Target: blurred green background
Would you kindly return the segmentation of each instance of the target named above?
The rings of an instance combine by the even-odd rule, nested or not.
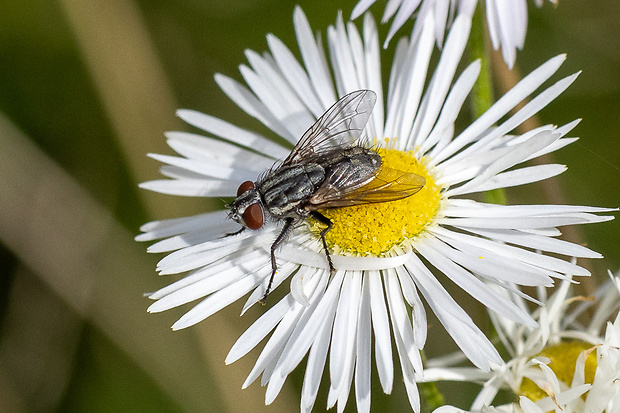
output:
[[[224,366],[225,355],[238,336],[265,309],[259,308],[239,319],[240,302],[189,330],[172,333],[169,327],[187,308],[156,315],[147,315],[148,300],[141,295],[171,282],[155,274],[156,257],[145,254],[146,245],[133,242],[140,225],[149,220],[182,216],[220,207],[220,201],[180,198],[139,191],[138,182],[159,178],[157,163],[146,158],[146,152],[172,153],[165,145],[163,131],[190,129],[173,116],[177,107],[196,109],[253,129],[261,127],[230,102],[214,83],[213,73],[220,72],[241,80],[237,66],[245,61],[243,50],[265,51],[267,32],[276,34],[298,55],[292,24],[294,1],[260,0],[58,0],[3,0],[0,15],[0,412],[178,412],[298,411],[302,374],[293,374],[272,406],[264,407],[264,390],[256,383],[243,392],[240,388],[257,355],[256,351],[231,366]],[[529,8],[530,22],[525,50],[518,54],[518,70],[525,74],[557,53],[569,54],[560,75],[584,70],[575,84],[540,114],[540,122],[560,124],[582,117],[583,121],[573,133],[582,140],[556,154],[555,161],[569,165],[569,170],[544,191],[536,185],[507,193],[511,203],[542,202],[553,199],[580,205],[619,206],[620,156],[620,3],[610,0],[591,2],[561,1],[558,7]],[[595,274],[594,284],[606,279],[605,270],[620,268],[620,220],[608,223],[580,228],[570,236],[605,254],[606,260],[585,263]],[[348,18],[356,1],[300,0],[314,30],[323,30],[335,21],[338,6]],[[376,382],[373,386],[373,412],[410,410],[402,385],[397,378],[392,396],[384,396]],[[437,322],[429,325],[429,356],[454,348]],[[327,393],[322,389],[315,410],[323,411]],[[385,3],[381,1],[370,10],[378,17]],[[388,26],[382,25],[380,39],[384,39]],[[390,60],[383,60],[383,69],[387,74]],[[346,411],[355,411],[351,398]],[[464,306],[474,304],[459,296]]]

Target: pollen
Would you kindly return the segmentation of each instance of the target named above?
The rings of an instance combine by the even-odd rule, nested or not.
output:
[[[393,149],[377,148],[377,152],[382,156],[382,165],[399,171],[410,172],[423,176],[426,180],[423,188],[415,194],[401,200],[322,210],[318,211],[333,222],[332,228],[326,235],[326,241],[332,253],[343,255],[360,256],[384,256],[395,246],[403,244],[419,235],[438,213],[441,197],[441,189],[428,169],[424,158],[416,159],[412,152],[406,152]],[[310,221],[311,229],[317,236],[324,226],[316,221]]]
[[[543,356],[549,358],[552,362],[547,365],[551,368],[559,380],[569,386],[570,386],[573,380],[576,362],[581,353],[592,348],[591,344],[581,341],[571,341],[548,347],[536,356]],[[524,378],[519,389],[520,395],[526,396],[531,400],[536,401],[549,396],[531,380],[527,378]],[[593,351],[588,354],[585,364],[585,383],[593,384],[597,364],[596,351]]]

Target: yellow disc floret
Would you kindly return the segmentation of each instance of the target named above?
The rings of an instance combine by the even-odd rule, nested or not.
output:
[[[325,237],[332,253],[357,256],[381,256],[386,254],[392,247],[416,236],[425,228],[437,213],[441,196],[441,189],[435,182],[434,178],[429,172],[426,167],[424,158],[417,160],[412,152],[405,152],[393,149],[374,149],[382,156],[382,166],[406,172],[412,172],[422,176],[427,180],[423,188],[418,192],[404,199],[389,202],[373,203],[356,206],[319,210],[320,212],[332,221],[333,227]],[[311,231],[317,234],[324,226],[311,220]]]
[[[577,358],[584,351],[592,349],[592,345],[582,341],[574,341],[563,343],[545,348],[538,356],[548,357],[551,361],[548,365],[553,371],[559,380],[569,386],[570,386],[573,380]],[[519,389],[519,394],[527,397],[531,400],[536,401],[548,396],[548,394],[541,389],[530,379],[524,378]],[[588,354],[585,364],[585,383],[593,384],[597,363],[596,352],[593,351]]]

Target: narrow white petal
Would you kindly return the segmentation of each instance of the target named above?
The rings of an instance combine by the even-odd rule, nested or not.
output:
[[[335,390],[334,394],[340,399],[341,392],[346,390],[347,395],[350,388],[350,379],[348,375],[349,370],[353,367],[355,359],[355,344],[357,336],[357,323],[359,311],[359,305],[361,294],[362,278],[360,272],[355,271],[353,272],[347,272],[341,291],[333,329],[331,346],[330,351],[330,367],[331,389]],[[330,403],[328,400],[328,408]]]
[[[278,87],[274,86],[272,81],[263,79],[245,65],[240,65],[240,71],[246,83],[250,88],[254,94],[264,105],[270,116],[273,116],[279,123],[283,127],[288,131],[287,136],[295,137],[290,143],[296,143],[299,138],[313,123],[315,119],[307,110],[300,101],[295,94],[288,90],[287,99],[283,94],[279,93]]]
[[[470,19],[461,15],[454,22],[451,28],[438,64],[434,72],[430,83],[426,91],[409,138],[407,146],[412,148],[417,144],[423,143],[421,137],[427,138],[436,122],[453,81],[457,67],[462,55],[469,36],[471,25]]]
[[[405,40],[401,41],[395,55],[387,98],[387,113],[385,131],[386,137],[402,137],[398,143],[400,149],[404,149],[414,121],[416,112],[418,111],[434,43],[433,36],[434,21],[430,17],[424,21],[423,30],[418,42],[411,41],[408,46]]]
[[[363,33],[364,39],[364,56],[367,74],[367,84],[369,89],[374,91],[377,95],[377,101],[373,110],[368,127],[368,134],[370,138],[378,137],[384,137],[384,103],[382,79],[380,49],[376,24],[374,18],[369,14],[365,14],[364,19]]]
[[[423,348],[425,344],[427,336],[427,320],[424,306],[418,294],[414,281],[409,273],[402,267],[397,267],[396,272],[398,276],[403,295],[411,308],[412,325],[415,345],[419,348]]]
[[[331,336],[333,323],[334,319],[332,313],[330,317],[326,315],[325,319],[317,334],[316,338],[310,350],[307,363],[302,390],[301,404],[302,412],[306,412],[310,413],[315,403],[321,379],[325,367]]]
[[[405,362],[410,364],[414,371],[421,374],[423,369],[422,362],[419,352],[420,349],[416,346],[413,333],[412,324],[407,314],[405,303],[401,294],[401,290],[397,275],[395,271],[389,270],[386,275],[386,290],[392,324],[396,341],[400,343],[399,350],[400,355]]]
[[[579,74],[577,73],[560,80],[550,87],[546,89],[528,102],[511,117],[496,128],[492,132],[458,154],[450,161],[455,161],[467,157],[469,155],[494,146],[494,142],[501,136],[511,131],[538,112],[552,101],[570,86]]]
[[[230,256],[227,260],[217,264],[208,266],[204,268],[194,271],[175,282],[149,295],[149,298],[156,300],[201,280],[208,278],[214,275],[234,269],[238,265],[247,262],[251,262],[258,257],[263,257],[262,261],[267,262],[268,257],[265,256],[262,250],[255,250],[248,253],[242,250],[242,254],[235,254]]]
[[[290,50],[275,36],[269,35],[267,38],[269,46],[274,58],[277,63],[279,68],[296,94],[310,110],[315,119],[321,116],[325,109],[321,102],[317,98],[308,76],[304,69],[295,58]]]
[[[329,282],[329,286],[323,295],[310,308],[306,310],[307,318],[303,323],[299,322],[296,329],[291,336],[285,348],[276,368],[280,375],[284,376],[288,374],[299,364],[310,347],[316,338],[316,334],[321,328],[326,317],[332,317],[335,312],[339,292],[342,286],[344,271],[338,271]]]
[[[368,271],[368,277],[370,292],[370,303],[373,329],[375,341],[375,358],[379,377],[384,393],[391,394],[393,383],[393,369],[392,352],[391,333],[385,299],[381,274],[377,271]]]
[[[356,353],[357,359],[355,365],[355,391],[357,411],[363,413],[370,412],[371,398],[371,318],[369,273],[364,273],[363,280],[361,300],[359,304],[358,323],[358,328],[356,344]]]
[[[215,74],[215,81],[226,95],[242,109],[251,116],[258,120],[273,131],[293,144],[296,142],[299,137],[291,133],[285,124],[283,119],[279,119],[271,112],[269,107],[262,102],[245,86],[229,77],[219,74]]]
[[[363,88],[362,79],[359,78],[355,65],[356,56],[353,56],[351,48],[342,17],[340,13],[336,22],[336,26],[330,26],[328,30],[328,44],[336,81],[338,95],[343,95],[349,92]]]
[[[475,189],[480,185],[485,183],[501,172],[522,162],[530,156],[548,146],[559,138],[558,134],[551,133],[551,131],[543,131],[525,142],[519,144],[512,147],[511,150],[489,165],[476,177],[462,186],[455,188],[450,188],[449,193],[445,196],[450,196],[459,195]]]
[[[256,133],[251,132],[212,116],[191,110],[178,110],[177,114],[181,119],[190,124],[229,141],[260,152],[274,159],[286,158],[290,150]]]
[[[407,266],[408,271],[413,274],[420,290],[444,327],[469,359],[478,367],[483,370],[488,371],[490,367],[490,362],[500,365],[502,361],[497,351],[480,330],[475,325],[470,318],[464,311],[450,296],[420,260],[415,255]]]
[[[237,267],[233,267],[227,270],[194,282],[186,287],[180,288],[163,296],[150,306],[148,312],[159,312],[182,305],[221,290],[236,282],[242,278],[247,277],[260,280],[266,276],[270,270],[270,268],[263,257],[259,257],[258,259],[248,262],[248,266],[253,265],[257,266],[248,273],[248,269],[241,269]]]
[[[139,184],[140,188],[145,189],[164,194],[184,196],[195,197],[227,197],[234,196],[236,192],[233,181],[210,179],[200,179],[192,180],[185,179],[181,180],[156,180],[144,182]]]
[[[402,27],[407,20],[413,13],[417,7],[419,1],[416,0],[412,1],[402,1],[390,28],[384,44],[384,48],[387,48],[388,43],[394,36],[400,27]],[[424,18],[424,16],[419,18]]]
[[[603,258],[600,254],[583,246],[562,240],[534,234],[528,234],[513,230],[497,230],[489,231],[473,229],[469,229],[469,231],[485,237],[538,250],[561,254],[566,256],[590,258]]]
[[[482,192],[500,188],[505,188],[523,185],[544,180],[559,175],[567,170],[566,165],[552,164],[539,165],[517,169],[497,174],[493,177],[489,179],[483,184],[477,186],[470,191],[474,192]],[[461,195],[466,193],[461,191]]]
[[[479,247],[474,247],[468,248],[461,243],[453,241],[441,233],[437,236],[447,243],[435,242],[429,237],[428,243],[429,243],[439,250],[439,253],[465,268],[475,273],[491,280],[500,280],[520,285],[531,286],[552,286],[553,282],[548,273],[507,256],[499,256]]]
[[[533,327],[537,326],[536,322],[525,312],[513,303],[499,296],[487,285],[481,281],[468,271],[443,254],[446,250],[443,243],[435,239],[429,238],[424,242],[420,242],[417,246],[418,251],[434,266],[449,278],[457,285],[477,300],[490,309],[516,322]]]
[[[272,234],[267,232],[253,237],[250,233],[247,236],[242,233],[233,237],[221,238],[216,240],[204,242],[200,244],[182,249],[174,252],[165,257],[158,263],[157,268],[158,272],[163,275],[174,274],[195,269],[212,263],[220,259],[233,254],[238,251],[250,251],[269,242],[272,238]]]
[[[449,231],[442,228],[435,228],[434,233],[445,241],[454,246],[465,251],[469,250],[482,249],[478,252],[488,251],[490,257],[494,256],[498,258],[514,259],[535,266],[562,273],[585,276],[590,275],[589,271],[572,263],[556,258],[539,254],[519,248],[510,246],[487,240],[481,238]]]
[[[438,163],[451,156],[466,145],[477,139],[494,124],[528,96],[557,71],[565,59],[565,55],[560,55],[551,59],[532,72],[505,94],[488,110],[468,127],[448,145],[438,153],[433,153],[433,161]]]
[[[439,118],[433,129],[423,141],[420,149],[420,153],[425,153],[436,144],[441,141],[442,145],[448,144],[441,139],[445,136],[446,129],[450,131],[450,137],[451,137],[454,124],[465,100],[469,94],[478,77],[481,67],[480,60],[477,60],[468,66],[459,77],[452,88],[443,105],[441,111]],[[419,135],[416,140],[417,145],[423,136]]]
[[[376,0],[360,0],[356,5],[353,10],[350,18],[351,20],[355,20],[357,18],[369,8]]]
[[[311,28],[305,15],[300,7],[296,5],[293,17],[296,35],[303,61],[314,89],[316,91],[321,102],[321,108],[324,110],[330,107],[337,99],[333,86],[333,82],[328,67],[325,55],[315,40]]]
[[[206,298],[181,317],[178,321],[173,324],[172,329],[175,330],[186,328],[195,324],[203,320],[234,302],[250,291],[255,285],[261,281],[261,277],[268,275],[269,271],[265,271],[263,274],[257,273],[241,278],[234,283],[214,293]]]
[[[273,159],[250,151],[238,146],[212,138],[184,132],[167,132],[166,135],[168,145],[179,154],[189,159],[194,159],[207,162],[216,162],[221,166],[233,166],[237,168],[251,170],[259,173],[270,167],[273,163]]]
[[[230,350],[225,360],[225,364],[230,364],[236,361],[245,355],[254,348],[274,329],[292,308],[295,302],[290,295],[288,295],[274,305],[264,314],[257,319],[237,340]]]

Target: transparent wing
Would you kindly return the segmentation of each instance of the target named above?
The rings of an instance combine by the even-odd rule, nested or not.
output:
[[[358,90],[342,97],[317,120],[304,134],[289,155],[280,166],[296,163],[304,159],[316,156],[319,153],[339,147],[347,147],[353,145],[360,137],[367,123],[376,101],[376,94],[369,90]]]
[[[388,202],[403,199],[415,194],[423,188],[426,182],[424,177],[414,173],[406,172],[382,166],[374,176],[362,183],[351,179],[349,184],[342,177],[338,177],[334,182],[326,181],[313,195],[307,208],[311,210],[326,208],[343,207],[371,203]]]

